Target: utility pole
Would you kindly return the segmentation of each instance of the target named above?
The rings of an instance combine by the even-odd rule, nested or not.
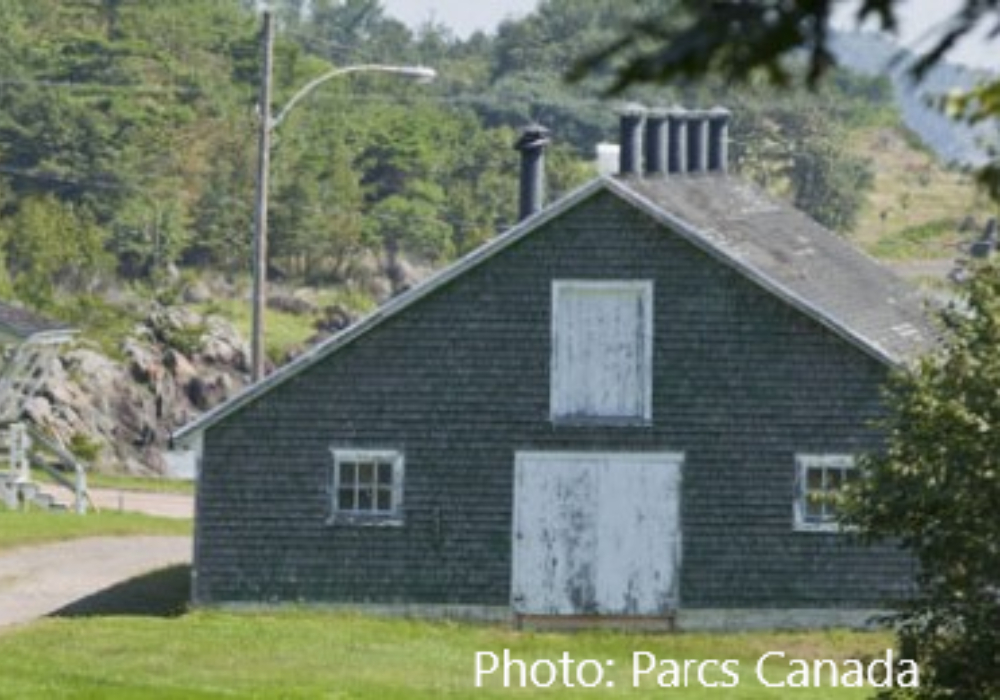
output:
[[[258,106],[258,152],[254,230],[253,298],[251,352],[251,379],[255,383],[263,379],[265,372],[264,327],[264,316],[266,305],[267,251],[268,224],[267,219],[272,120],[271,114],[272,72],[274,33],[271,12],[265,11],[263,15],[263,25],[261,37],[262,62],[260,92]]]
[[[361,72],[374,72],[396,74],[423,82],[433,80],[437,75],[433,69],[421,66],[399,66],[376,64],[355,65],[331,69],[303,86],[287,103],[277,116],[272,116],[272,76],[274,31],[272,14],[267,10],[262,13],[263,22],[261,40],[262,63],[258,109],[258,152],[254,217],[251,353],[251,376],[253,384],[263,380],[265,375],[264,320],[266,306],[268,210],[271,135],[292,108],[319,86],[336,77]]]

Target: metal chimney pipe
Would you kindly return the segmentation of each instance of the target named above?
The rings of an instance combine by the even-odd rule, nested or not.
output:
[[[646,111],[643,106],[636,104],[629,104],[620,111],[620,139],[619,170],[621,175],[636,175],[641,174],[642,164],[643,124],[645,119]]]
[[[687,170],[687,112],[681,107],[673,107],[668,112],[668,140],[668,174],[684,174]]]
[[[703,111],[693,111],[688,113],[687,136],[688,141],[687,168],[689,173],[701,173],[706,171],[708,159],[708,114]]]
[[[708,171],[723,173],[728,172],[728,154],[729,126],[732,112],[724,108],[718,106],[709,111],[708,122],[709,126],[708,159]]]
[[[545,194],[544,167],[544,150],[550,142],[550,130],[538,124],[533,124],[524,128],[514,147],[521,154],[519,198],[519,220],[523,220],[538,212],[543,207]]]
[[[660,109],[649,111],[646,121],[645,144],[645,159],[646,173],[653,175],[663,175],[667,173],[667,123],[668,111]]]

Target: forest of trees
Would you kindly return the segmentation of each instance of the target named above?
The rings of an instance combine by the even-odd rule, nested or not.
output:
[[[250,0],[7,0],[0,8],[0,219],[0,293],[83,324],[110,286],[155,290],[169,270],[184,269],[239,275],[249,271],[256,140],[260,20]],[[442,25],[428,24],[414,31],[385,13],[378,0],[279,0],[272,3],[279,25],[275,57],[275,112],[303,84],[333,67],[368,62],[432,65],[440,76],[432,85],[416,85],[387,76],[359,75],[329,82],[298,106],[275,133],[272,167],[270,233],[273,268],[304,283],[345,284],[370,271],[372,259],[390,267],[400,255],[434,266],[465,252],[513,224],[516,211],[516,154],[511,148],[519,128],[535,120],[552,129],[556,141],[549,158],[549,189],[553,197],[587,180],[595,144],[616,137],[615,103],[602,98],[605,77],[597,74],[571,84],[564,79],[576,56],[607,41],[614,29],[645,11],[663,11],[663,2],[620,3],[613,0],[543,0],[534,14],[460,41]],[[725,105],[734,111],[733,154],[735,168],[780,193],[830,227],[850,232],[872,177],[869,165],[840,146],[847,126],[889,117],[891,89],[885,81],[842,74],[822,92],[783,95],[779,101],[768,86],[733,88],[716,81],[648,88],[623,96],[650,104]]]

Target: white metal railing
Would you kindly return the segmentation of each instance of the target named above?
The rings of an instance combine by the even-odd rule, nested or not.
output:
[[[75,512],[85,514],[90,503],[85,466],[81,463],[55,439],[46,435],[36,428],[21,422],[0,425],[0,440],[6,442],[9,470],[0,473],[0,498],[10,507],[20,507],[26,494],[37,494],[37,485],[33,483],[30,470],[32,464],[44,470],[56,484],[72,492]],[[38,455],[39,450],[35,445],[55,456],[63,466],[74,470],[72,479],[55,469]]]

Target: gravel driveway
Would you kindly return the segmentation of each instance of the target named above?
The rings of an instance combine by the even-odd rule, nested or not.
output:
[[[163,517],[187,519],[193,518],[194,512],[194,496],[179,494],[159,493],[100,488],[90,488],[89,493],[92,501],[101,511],[128,511]]]
[[[192,544],[190,537],[139,536],[135,537],[96,537],[21,548],[0,553],[0,628],[29,622],[117,584],[145,573],[173,565],[190,563]]]
[[[191,519],[194,515],[194,499],[192,495],[106,488],[89,488],[88,491],[92,504],[102,511],[120,511],[135,512],[162,517],[185,519]],[[67,506],[71,498],[69,492],[59,487],[46,484],[41,487],[42,492],[50,495],[58,502]]]

